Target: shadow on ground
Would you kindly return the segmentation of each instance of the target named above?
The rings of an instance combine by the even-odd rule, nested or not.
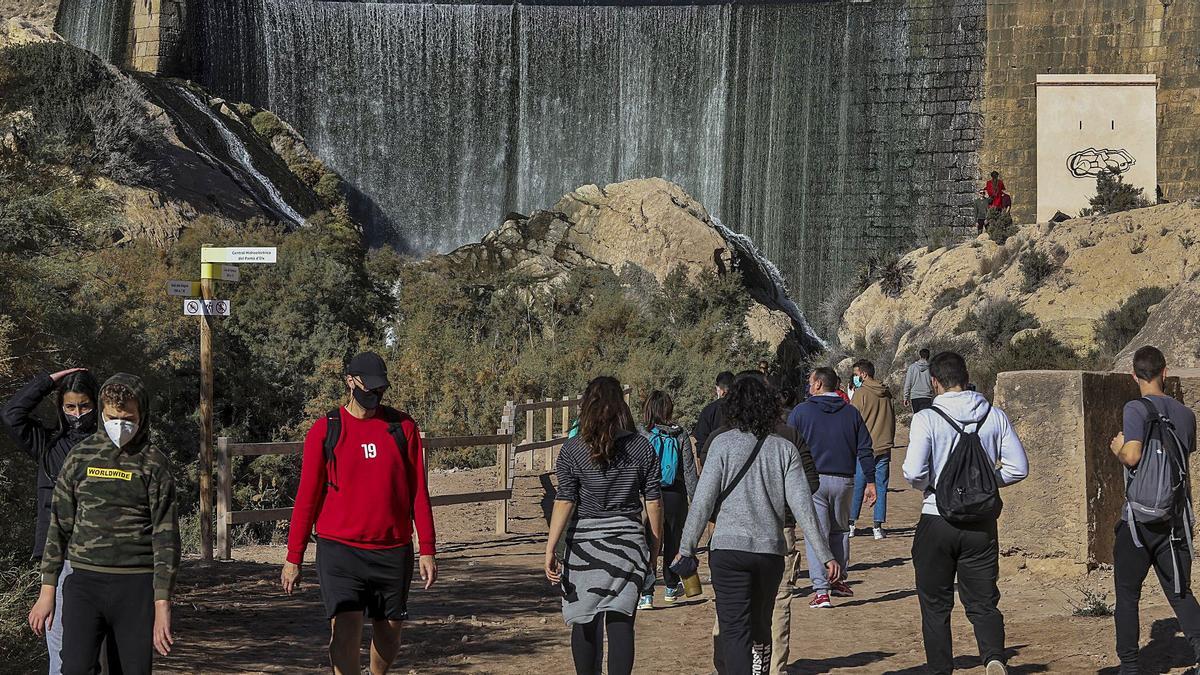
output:
[[[279,565],[248,562],[204,563],[189,561],[182,567],[174,616],[176,644],[171,656],[156,662],[156,670],[167,672],[327,672],[328,627],[312,567],[305,568],[305,583],[297,594],[286,597],[279,588]],[[470,560],[455,556],[441,561],[440,581],[430,592],[423,591],[419,578],[414,580],[409,603],[410,621],[396,670],[405,673],[413,663],[446,668],[508,654],[535,654],[550,644],[559,623],[559,600],[540,574],[513,575],[513,567],[490,562],[485,555]],[[514,621],[518,616],[526,619],[522,625]],[[548,620],[544,630],[538,622]]]

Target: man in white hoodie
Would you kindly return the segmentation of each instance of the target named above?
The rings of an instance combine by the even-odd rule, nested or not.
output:
[[[967,525],[950,523],[940,515],[934,491],[939,475],[960,439],[960,433],[933,409],[918,412],[912,419],[909,446],[903,467],[904,477],[917,489],[924,490],[925,498],[912,549],[927,663],[932,673],[952,673],[953,653],[950,617],[954,602],[955,578],[967,616],[974,628],[980,655],[989,675],[1002,675],[1007,672],[1004,660],[1004,619],[998,608],[999,551],[996,519]],[[1026,453],[1004,412],[992,407],[983,395],[966,389],[970,378],[964,359],[954,352],[942,352],[930,362],[935,407],[948,415],[967,433],[977,430],[984,451],[997,467],[997,484],[1007,487],[1025,478],[1028,471]]]

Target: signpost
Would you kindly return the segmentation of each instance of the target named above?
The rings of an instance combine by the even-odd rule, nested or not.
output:
[[[214,534],[212,528],[212,514],[213,496],[212,474],[214,447],[213,408],[214,388],[213,345],[212,339],[213,317],[231,316],[231,302],[214,299],[214,281],[219,280],[233,282],[240,282],[240,268],[230,263],[273,264],[277,260],[276,247],[238,247],[222,248],[204,247],[201,251],[201,282],[169,282],[168,294],[184,296],[183,309],[185,316],[201,316],[200,341],[200,366],[201,376],[200,399],[200,445],[199,466],[201,555],[203,560],[212,560],[214,552]],[[228,523],[216,523],[219,530],[228,527]]]

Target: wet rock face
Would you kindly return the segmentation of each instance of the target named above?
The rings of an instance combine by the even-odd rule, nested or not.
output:
[[[536,212],[527,217],[512,213],[499,228],[488,233],[481,241],[432,258],[426,263],[442,274],[464,279],[487,278],[510,273],[533,285],[556,285],[572,270],[585,266],[604,266],[618,273],[628,265],[636,266],[660,283],[680,265],[691,279],[710,272],[740,271],[751,295],[766,311],[756,310],[752,333],[777,347],[790,332],[806,351],[817,351],[822,345],[788,295],[777,269],[757,251],[751,241],[717,224],[700,204],[677,185],[660,178],[627,181],[606,186],[586,185],[564,196],[549,210]]]

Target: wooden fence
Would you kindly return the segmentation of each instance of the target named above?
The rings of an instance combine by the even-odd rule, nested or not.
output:
[[[567,440],[573,411],[577,411],[581,398],[529,400],[522,404],[510,401],[504,408],[501,426],[493,436],[422,437],[426,461],[430,453],[449,449],[496,446],[497,485],[495,490],[431,496],[431,502],[434,507],[467,503],[496,502],[496,534],[507,534],[508,503],[511,498],[518,454],[527,453],[526,470],[534,470],[536,451],[545,450],[544,467],[548,471],[553,469],[555,451]],[[246,510],[233,510],[233,458],[272,455],[295,455],[303,453],[303,443],[238,443],[222,436],[217,442],[217,558],[224,560],[232,559],[231,526],[250,523],[290,520],[292,508]],[[543,438],[537,440],[536,414],[544,410]],[[524,416],[523,440],[518,441],[517,420]],[[625,397],[628,402],[633,391],[626,386]]]

